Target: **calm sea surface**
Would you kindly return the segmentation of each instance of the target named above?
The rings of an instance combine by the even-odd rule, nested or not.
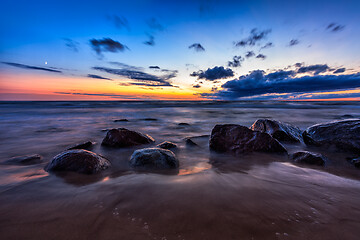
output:
[[[360,219],[360,171],[346,161],[346,157],[356,157],[333,149],[310,148],[301,144],[285,145],[290,153],[299,150],[309,150],[324,154],[329,160],[325,167],[313,167],[292,164],[286,157],[272,154],[250,154],[238,157],[210,152],[208,148],[208,135],[216,124],[234,123],[249,126],[258,118],[270,118],[293,124],[304,130],[313,124],[349,118],[360,118],[360,102],[169,102],[163,101],[141,102],[116,102],[99,101],[95,102],[0,102],[0,164],[12,157],[31,154],[41,154],[45,163],[25,166],[13,165],[0,165],[0,239],[209,239],[359,239]],[[101,142],[106,134],[106,129],[123,127],[151,135],[156,141],[155,145],[163,141],[172,141],[180,147],[175,151],[180,163],[179,171],[137,172],[129,167],[128,160],[134,150],[145,146],[122,149],[112,149],[101,147]],[[44,166],[57,154],[73,145],[89,140],[97,143],[91,150],[108,158],[113,166],[97,175],[85,175],[73,173],[50,174],[43,170]],[[187,147],[184,141],[185,137],[192,137],[199,147]],[[113,122],[125,118],[129,122]],[[188,123],[188,126],[179,126],[178,123]]]

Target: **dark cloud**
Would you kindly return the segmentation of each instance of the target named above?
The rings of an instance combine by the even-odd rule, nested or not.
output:
[[[195,49],[195,51],[200,52],[205,51],[205,48],[199,43],[195,43],[191,45],[187,48],[191,49]]]
[[[302,67],[304,64],[302,63],[295,63],[294,66],[298,68]]]
[[[266,43],[264,46],[263,45],[260,49],[260,50],[270,48],[274,46],[275,45],[271,42]]]
[[[110,20],[114,24],[116,28],[121,29],[125,28],[129,31],[130,31],[130,27],[128,21],[125,17],[116,15],[111,15],[113,16],[107,16],[108,20]]]
[[[293,40],[290,40],[289,44],[290,48],[292,46],[298,45],[300,43],[299,40],[295,39],[291,39]]]
[[[103,39],[96,40],[98,39],[92,39],[90,40],[90,44],[95,52],[99,55],[103,54],[101,53],[104,52],[118,52],[123,51],[128,48],[124,45],[117,41],[115,41],[110,38],[103,38]]]
[[[252,51],[248,51],[245,56],[247,58],[249,58],[255,56],[255,53]]]
[[[155,39],[153,35],[149,34],[148,33],[149,40],[148,40],[142,43],[146,44],[144,45],[154,46],[155,44]]]
[[[304,66],[299,68],[297,72],[300,73],[309,73],[309,72],[314,74],[317,75],[324,72],[328,71],[329,69],[328,65],[324,64],[315,64],[317,65]]]
[[[266,57],[266,56],[262,54],[258,54],[256,57],[256,58],[264,60]]]
[[[208,97],[230,99],[235,99],[245,97],[249,97],[267,94],[298,93],[305,93],[325,91],[351,89],[360,87],[360,73],[348,75],[321,75],[298,77],[294,77],[294,71],[285,71],[281,70],[268,74],[261,70],[254,70],[250,74],[241,76],[237,79],[229,81],[222,85],[223,90],[212,94],[204,94],[203,97]]]
[[[113,62],[108,62],[113,65],[124,69],[128,69],[136,71],[141,71],[145,70],[141,67],[132,66],[124,63],[118,62],[117,62],[111,61]]]
[[[241,67],[241,64],[244,60],[245,59],[240,56],[234,56],[232,61],[229,61],[228,63],[228,67]]]
[[[330,23],[327,27],[326,29],[332,32],[337,32],[343,30],[345,27],[346,26],[335,23]]]
[[[163,31],[165,29],[163,25],[159,23],[157,19],[155,18],[151,18],[146,21],[146,22],[150,29],[154,30],[155,31]]]
[[[193,88],[198,88],[202,87],[198,84],[194,85],[193,84]]]
[[[25,69],[34,70],[46,71],[49,72],[62,73],[62,71],[57,70],[50,68],[39,67],[27,65],[18,63],[6,62],[1,62],[4,64],[9,65],[11,66]]]
[[[209,68],[205,71],[199,70],[201,71],[195,72],[189,75],[195,77],[198,77],[198,79],[203,79],[211,81],[219,79],[223,79],[234,76],[234,74],[233,70],[229,68],[225,69],[224,67],[220,66],[215,66],[215,67],[211,69]]]
[[[266,38],[267,36],[271,31],[271,29],[269,29],[262,31],[257,31],[259,30],[255,28],[251,30],[250,35],[249,37],[240,41],[233,43],[238,47],[253,46],[258,42]]]
[[[90,78],[99,79],[108,80],[112,81],[112,79],[108,78],[93,74],[88,74],[87,77]]]
[[[110,68],[104,67],[94,67],[91,69],[104,72],[134,80],[139,81],[136,83],[131,83],[132,85],[153,86],[170,86],[168,87],[174,86],[167,81],[169,80],[176,77],[177,75],[177,71],[174,71],[164,75],[160,76],[158,76],[146,73],[142,71],[138,70],[138,68],[130,66],[128,67],[124,67],[129,65],[124,64],[125,66],[119,69]]]
[[[345,72],[346,68],[340,68],[336,70],[332,73],[341,73]]]
[[[158,66],[149,66],[150,69],[160,69],[160,67]]]
[[[64,38],[63,40],[65,41],[65,46],[69,48],[71,50],[75,52],[78,52],[79,50],[79,43],[73,40],[68,38]]]

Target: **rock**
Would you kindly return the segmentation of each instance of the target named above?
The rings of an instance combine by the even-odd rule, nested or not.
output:
[[[269,134],[257,131],[254,131],[244,126],[233,124],[227,124],[223,125],[216,125],[213,129],[210,138],[209,145],[210,149],[219,152],[231,152],[235,154],[245,153],[252,152],[272,152],[285,153],[287,152],[283,145],[274,138],[269,135]]]
[[[125,128],[120,128],[118,129],[112,129],[108,131],[106,136],[103,140],[101,145],[112,147],[117,147],[119,148],[124,147],[137,146],[135,145],[148,144],[154,142],[154,140],[151,136],[134,131],[129,130]]]
[[[190,124],[186,123],[181,122],[183,123],[178,123],[178,126],[190,126]]]
[[[185,141],[186,146],[193,147],[198,146],[198,144],[197,144],[190,138],[186,138]]]
[[[345,120],[330,122],[331,123],[318,124],[310,127],[305,131],[303,133],[303,138],[305,143],[309,145],[326,146],[335,146],[339,149],[359,153],[360,151],[360,119],[356,119],[354,120]]]
[[[358,158],[350,159],[349,162],[355,166],[355,167],[360,168],[360,157]]]
[[[103,157],[97,154],[86,150],[79,149],[75,150],[69,150],[61,153],[55,156],[51,161],[46,168],[46,171],[72,171],[80,173],[89,174],[97,173],[98,172],[109,167],[111,165],[109,161]]]
[[[297,152],[289,156],[294,161],[298,163],[304,163],[309,164],[322,166],[325,165],[326,159],[323,155],[306,151],[300,151],[302,152]]]
[[[342,115],[341,118],[346,118],[344,119],[349,118],[356,118],[354,116],[349,114],[344,114],[346,115]]]
[[[116,119],[118,120],[114,120],[114,122],[127,122],[130,120],[126,119]]]
[[[259,119],[254,122],[254,124],[249,128],[255,131],[258,131],[267,133],[273,137],[280,141],[295,142],[301,142],[302,140],[302,131],[297,127],[289,124],[274,120],[268,119]]]
[[[148,121],[158,121],[158,119],[154,118],[145,118],[141,120]]]
[[[93,144],[94,143],[90,141],[86,141],[88,142],[81,143],[73,146],[67,149],[67,150],[80,149],[86,149],[90,148]]]
[[[27,165],[38,164],[42,162],[42,156],[37,154],[32,154],[34,155],[29,155],[14,157],[4,162],[4,164],[7,164],[12,165],[12,164],[16,165],[20,164],[21,165]]]
[[[168,149],[177,148],[177,145],[171,142],[168,141],[164,141],[166,142],[163,142],[157,145],[156,147],[164,149]]]
[[[143,148],[145,149],[141,149],[134,151],[134,152],[131,156],[130,161],[130,165],[133,167],[147,168],[164,169],[174,169],[179,167],[179,163],[175,155],[172,151],[164,149],[158,148]]]

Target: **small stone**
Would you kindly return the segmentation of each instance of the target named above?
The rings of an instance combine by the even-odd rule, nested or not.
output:
[[[134,151],[134,152],[131,156],[130,160],[130,164],[132,167],[139,168],[137,167],[144,168],[167,169],[174,169],[179,167],[179,162],[173,152],[169,150],[158,148],[143,148],[145,149],[141,149]]]
[[[94,143],[90,141],[86,141],[88,142],[81,143],[73,146],[67,149],[67,150],[80,149],[86,149],[90,148],[93,144]]]
[[[289,156],[294,161],[298,163],[304,163],[309,164],[322,166],[325,165],[326,159],[323,155],[306,151],[300,151],[302,152],[297,152]]]
[[[163,142],[157,145],[158,148],[166,149],[170,149],[177,148],[177,145],[171,142],[168,141],[164,141],[166,142]]]
[[[13,165],[19,165],[17,164],[23,165],[27,165],[38,164],[42,162],[42,156],[37,154],[32,154],[34,155],[29,155],[14,157],[4,162],[4,164]]]
[[[116,119],[118,120],[114,120],[114,122],[127,122],[130,120],[126,119]]]

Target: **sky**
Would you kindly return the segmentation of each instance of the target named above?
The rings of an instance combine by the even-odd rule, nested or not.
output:
[[[262,0],[244,1],[213,0],[171,1],[112,1],[108,0],[96,1],[31,1],[3,0],[0,15],[0,100],[360,100],[360,13],[360,1],[307,0],[299,1]]]

